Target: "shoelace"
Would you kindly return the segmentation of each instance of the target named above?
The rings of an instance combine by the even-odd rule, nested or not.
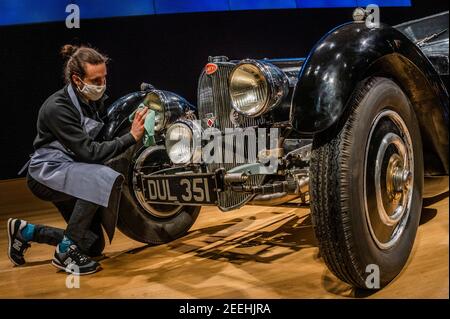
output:
[[[88,261],[88,258],[78,250],[72,249],[72,253],[79,261],[84,263],[84,262]]]

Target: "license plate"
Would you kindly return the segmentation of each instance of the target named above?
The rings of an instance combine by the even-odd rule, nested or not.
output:
[[[142,177],[142,186],[146,201],[150,203],[177,204],[202,205],[215,205],[217,201],[216,183],[215,174],[200,174],[190,175],[181,174],[177,175],[148,175]]]

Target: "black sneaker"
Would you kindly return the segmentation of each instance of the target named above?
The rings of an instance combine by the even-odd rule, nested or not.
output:
[[[54,257],[52,261],[52,265],[59,269],[64,270],[65,272],[77,275],[84,275],[91,274],[96,272],[100,266],[100,264],[81,252],[76,245],[71,245],[66,252],[60,252],[59,249],[59,245],[58,245],[55,252]]]
[[[24,253],[31,245],[22,237],[21,230],[26,227],[28,223],[23,220],[10,218],[7,223],[8,237],[9,244],[8,245],[8,256],[11,261],[14,265],[19,266],[25,264]]]

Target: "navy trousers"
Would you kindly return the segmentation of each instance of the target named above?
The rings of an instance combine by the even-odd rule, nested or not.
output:
[[[65,230],[54,227],[43,225],[36,225],[35,232],[32,241],[40,243],[44,243],[55,246],[62,241],[64,235],[71,239],[78,247],[82,251],[91,257],[100,256],[105,246],[105,241],[101,224],[101,217],[99,213],[99,205],[80,199],[76,198],[64,193],[56,191],[40,183],[27,174],[27,183],[29,188],[34,195],[44,201],[51,201],[57,208],[67,223],[67,227]]]

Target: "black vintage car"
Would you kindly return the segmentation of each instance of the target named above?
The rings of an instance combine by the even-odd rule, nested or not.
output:
[[[185,235],[198,216],[201,206],[212,205],[225,212],[246,205],[310,205],[313,223],[321,254],[331,271],[342,280],[357,287],[367,288],[368,269],[374,264],[379,270],[381,288],[399,275],[410,254],[420,219],[423,197],[430,197],[447,191],[449,167],[448,148],[448,83],[449,61],[448,12],[393,26],[382,25],[371,27],[364,22],[365,11],[359,8],[352,22],[340,25],[321,38],[306,58],[229,60],[226,56],[210,57],[199,79],[197,108],[176,94],[143,85],[141,91],[127,95],[110,107],[108,114],[109,123],[104,133],[105,140],[129,131],[128,115],[143,101],[156,112],[156,145],[148,147],[137,145],[112,162],[112,166],[127,176],[118,223],[119,229],[133,239],[143,242],[157,244],[168,242]],[[252,135],[247,133],[248,128],[267,128],[260,141],[276,143],[264,148],[252,149]],[[207,153],[216,160],[206,161],[202,152],[212,136],[204,138],[205,132],[213,132],[226,140]],[[222,148],[245,154],[223,161]],[[226,136],[234,133],[234,138],[227,142]]]

